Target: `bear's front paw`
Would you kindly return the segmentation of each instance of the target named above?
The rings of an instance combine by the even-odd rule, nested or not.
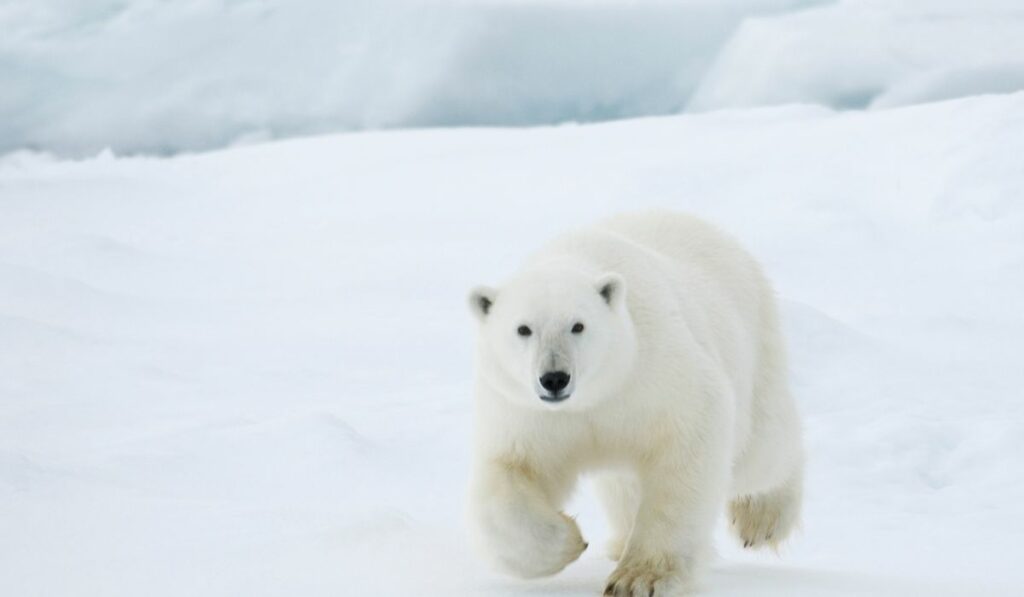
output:
[[[582,553],[586,550],[589,544],[583,540],[579,526],[573,518],[563,513],[559,513],[564,525],[555,533],[555,537],[551,544],[553,548],[550,557],[553,569],[549,572],[543,573],[542,575],[554,574],[579,558]]]
[[[558,517],[548,522],[520,527],[512,538],[508,536],[504,545],[496,546],[496,554],[503,567],[514,574],[526,578],[532,578],[552,575],[560,571],[579,557],[588,545],[583,539],[576,521],[563,513],[559,513]]]
[[[658,558],[642,561],[622,562],[609,578],[604,591],[604,596],[615,597],[680,597],[691,594],[690,586],[678,572],[674,570],[670,558]]]

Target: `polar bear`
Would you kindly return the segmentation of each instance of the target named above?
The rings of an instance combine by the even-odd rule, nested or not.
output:
[[[523,268],[500,288],[479,287],[470,294],[470,306],[479,321],[475,388],[475,444],[470,501],[471,522],[477,542],[501,569],[522,577],[550,576],[578,558],[587,546],[575,521],[560,510],[582,473],[593,473],[613,534],[607,553],[619,563],[606,584],[605,595],[651,596],[688,595],[710,550],[712,529],[726,502],[731,526],[745,547],[778,546],[796,525],[801,505],[803,455],[798,414],[787,387],[785,358],[772,288],[753,258],[726,235],[695,217],[670,211],[623,215],[557,239],[528,260]]]

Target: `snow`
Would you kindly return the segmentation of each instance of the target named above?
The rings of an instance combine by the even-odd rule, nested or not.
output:
[[[676,0],[345,0],[191,0],[182,3],[151,0],[7,0],[0,11],[0,153],[27,148],[73,157],[88,157],[108,147],[118,154],[172,154],[317,133],[403,127],[482,125],[514,126],[593,121],[738,107],[810,102],[834,108],[885,108],[987,93],[1007,93],[1024,89],[1024,16],[1018,0]]]
[[[170,158],[101,156],[73,162],[22,150],[0,159],[0,544],[0,585],[8,595],[537,595],[597,595],[613,565],[599,555],[608,531],[585,484],[571,506],[593,547],[561,576],[534,583],[509,580],[488,570],[468,548],[462,523],[471,420],[470,375],[473,326],[464,295],[476,283],[496,283],[532,248],[559,231],[625,209],[661,205],[693,211],[729,229],[764,262],[782,298],[795,392],[804,414],[810,459],[804,531],[781,554],[745,553],[720,529],[719,557],[704,582],[705,595],[1016,595],[1024,579],[1017,546],[1024,531],[1024,369],[1024,203],[1024,92],[881,110],[842,112],[814,106],[791,106],[525,129],[482,128],[362,132],[295,139]]]
[[[214,148],[254,140],[351,129],[468,124],[515,125],[603,119],[680,111],[722,44],[743,18],[807,5],[820,0],[686,0],[670,3],[658,0],[535,0],[523,3],[506,0],[191,0],[185,3],[150,0],[12,0],[0,8],[0,152],[27,147],[81,157],[109,147],[118,153],[167,153]]]
[[[838,108],[889,107],[987,93],[1004,93],[1024,89],[1024,11],[1017,0],[980,0],[968,2],[953,0],[844,0],[800,11],[745,19],[718,55],[689,102],[689,109],[700,110],[793,103],[818,103]]]

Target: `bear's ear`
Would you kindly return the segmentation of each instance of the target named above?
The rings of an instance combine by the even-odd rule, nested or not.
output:
[[[609,306],[616,307],[624,301],[625,297],[625,281],[618,273],[606,273],[598,278],[596,285],[599,293]]]
[[[488,315],[496,296],[496,290],[485,286],[478,286],[471,291],[469,298],[469,304],[472,312],[481,321]]]

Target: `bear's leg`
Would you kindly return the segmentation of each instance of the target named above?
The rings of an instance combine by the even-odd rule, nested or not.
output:
[[[663,457],[657,462],[648,463],[639,474],[641,498],[634,526],[619,563],[607,582],[605,594],[617,597],[632,597],[640,594],[649,597],[675,597],[688,594],[694,589],[695,576],[700,565],[710,553],[712,529],[725,498],[728,475],[727,449],[705,437],[689,444],[666,446],[658,451]]]
[[[773,329],[767,332],[770,340],[762,357],[762,367],[754,389],[750,435],[745,449],[735,462],[729,508],[729,520],[733,530],[746,548],[757,548],[765,546],[776,547],[789,536],[798,523],[801,508],[803,477],[803,453],[800,423],[795,403],[789,392],[785,374],[785,367],[777,331]]]
[[[729,504],[729,511],[732,529],[747,548],[759,548],[765,546],[775,548],[789,536],[798,523],[802,497],[802,474],[798,469],[782,484],[770,490],[758,494],[735,497]]]
[[[554,475],[542,476],[524,466],[499,462],[491,462],[480,467],[474,481],[472,510],[478,540],[487,553],[503,568],[513,574],[526,578],[540,577],[555,574],[577,559],[587,546],[583,540],[575,520],[560,511],[558,505],[571,488],[572,480]]]
[[[609,473],[598,474],[595,478],[595,484],[598,496],[604,507],[609,523],[612,535],[606,547],[606,551],[609,558],[615,561],[620,559],[624,550],[638,512],[640,500],[640,487],[635,475],[624,473]]]

